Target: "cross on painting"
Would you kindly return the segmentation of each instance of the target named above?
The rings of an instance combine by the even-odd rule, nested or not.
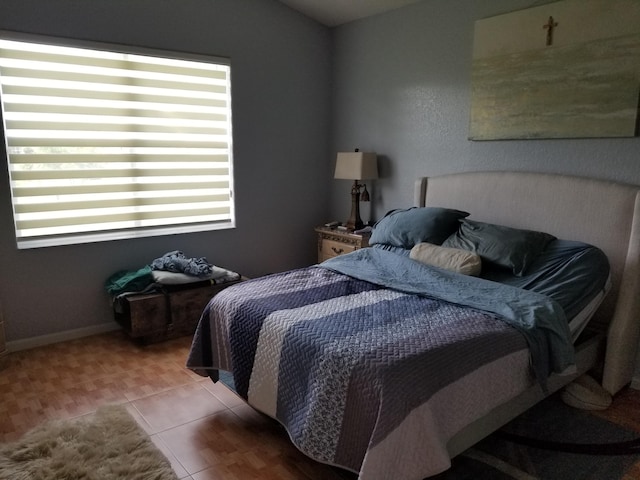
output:
[[[544,25],[543,26],[544,29],[547,29],[546,41],[546,45],[548,45],[548,46],[553,44],[553,35],[554,29],[558,26],[558,22],[554,22],[553,16],[549,16],[548,23]]]

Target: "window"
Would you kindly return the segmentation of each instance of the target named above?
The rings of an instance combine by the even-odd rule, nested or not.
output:
[[[25,248],[227,228],[234,227],[230,81],[230,67],[227,61],[152,51],[116,51],[111,47],[95,46],[91,48],[62,46],[53,39],[24,41],[0,32],[0,89],[16,236],[18,248]]]

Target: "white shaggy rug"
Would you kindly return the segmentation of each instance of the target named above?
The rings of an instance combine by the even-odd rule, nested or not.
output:
[[[101,408],[93,415],[80,419],[45,423],[24,435],[19,441],[0,445],[0,480],[178,480],[169,462],[143,430],[122,406],[106,406]]]

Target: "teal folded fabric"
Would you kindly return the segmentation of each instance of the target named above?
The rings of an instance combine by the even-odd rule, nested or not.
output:
[[[105,283],[106,288],[108,293],[114,297],[126,292],[140,292],[145,290],[150,285],[154,283],[151,266],[148,265],[136,271],[120,270],[109,277]]]

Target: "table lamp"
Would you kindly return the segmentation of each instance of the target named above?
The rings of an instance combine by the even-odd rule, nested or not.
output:
[[[351,191],[352,202],[351,213],[349,219],[345,225],[348,230],[357,230],[363,228],[364,225],[360,216],[360,199],[366,202],[370,200],[366,185],[358,183],[359,180],[372,179],[378,178],[377,159],[376,153],[371,153],[361,152],[357,149],[353,152],[338,152],[337,157],[334,178],[339,179],[348,179],[354,181]],[[362,198],[360,192],[360,188],[363,188]]]

